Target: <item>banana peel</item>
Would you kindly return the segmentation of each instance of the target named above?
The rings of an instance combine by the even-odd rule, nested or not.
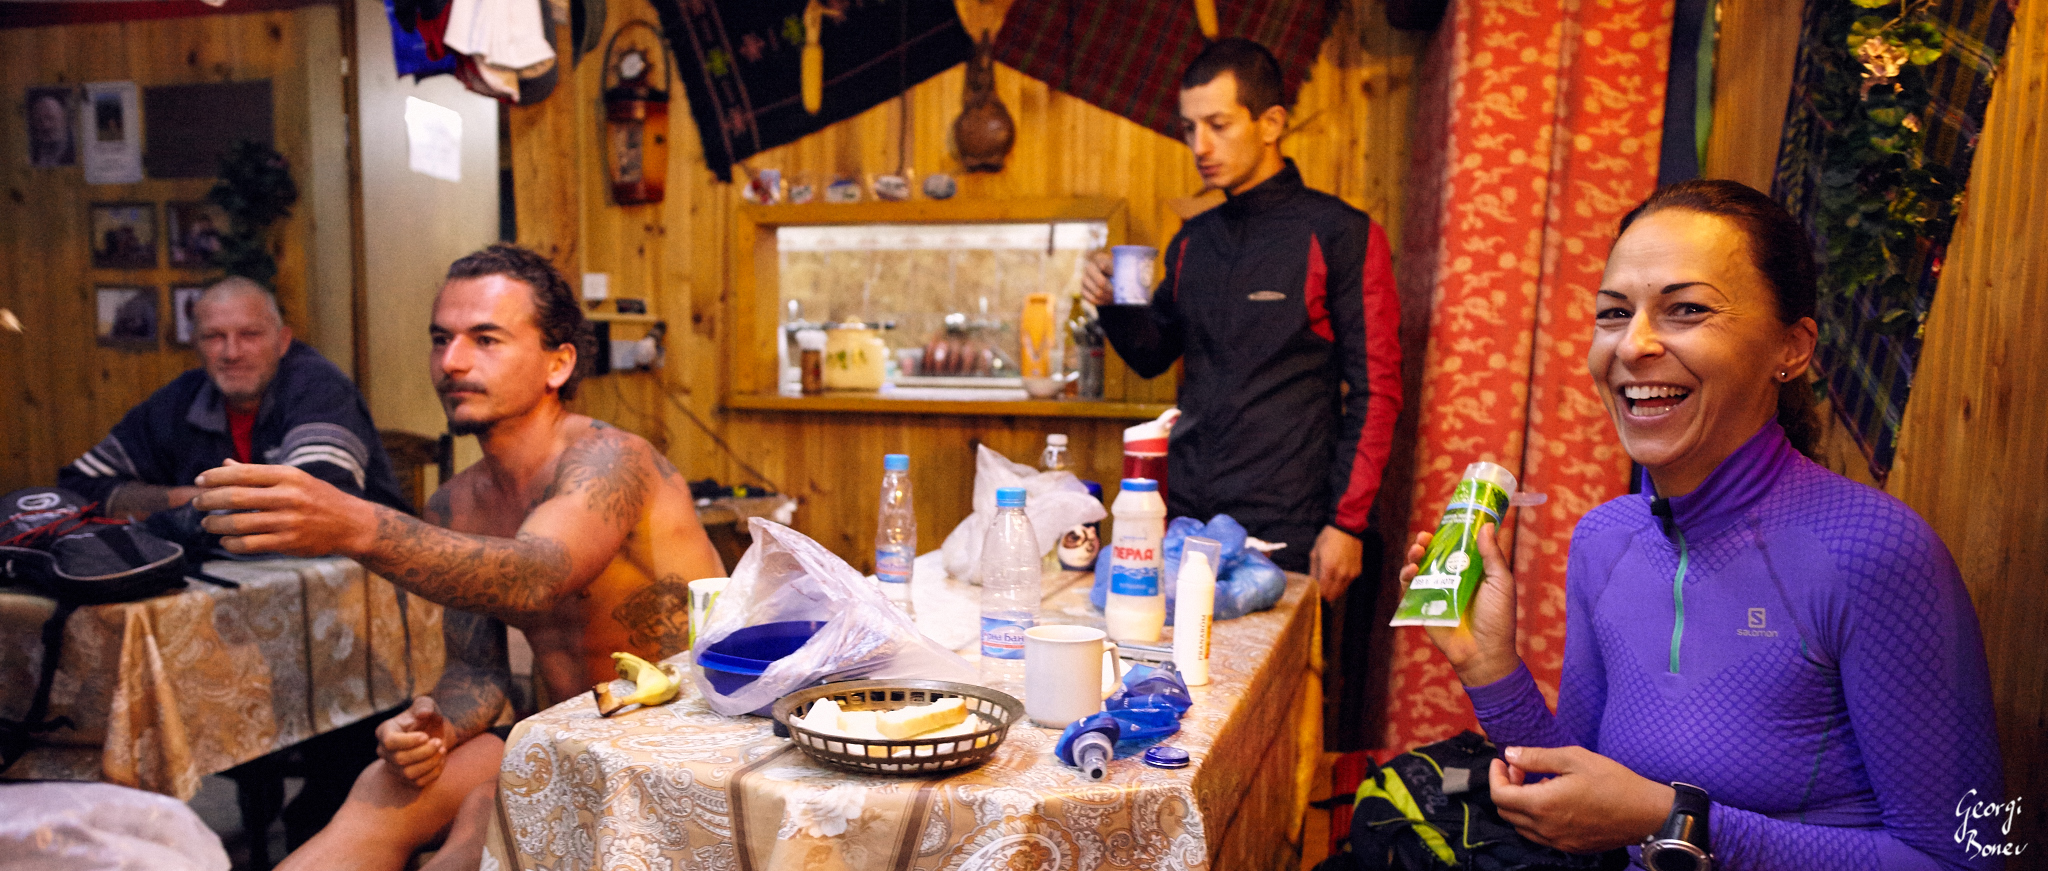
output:
[[[679,695],[682,677],[675,665],[665,664],[655,665],[629,652],[614,652],[612,656],[619,678],[635,683],[635,691],[624,696],[616,696],[612,691],[612,682],[605,682],[594,685],[592,691],[600,716],[607,718],[632,705],[651,706],[667,703]]]

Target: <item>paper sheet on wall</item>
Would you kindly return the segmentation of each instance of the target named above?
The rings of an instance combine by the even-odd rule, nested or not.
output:
[[[435,178],[453,182],[461,182],[462,117],[457,111],[431,102],[408,96],[406,100],[405,120],[408,133],[409,151],[409,166],[412,171]]]
[[[80,142],[82,146],[85,179],[88,184],[122,184],[138,182],[143,179],[140,100],[138,86],[132,81],[89,83],[85,85],[86,100],[80,116]]]

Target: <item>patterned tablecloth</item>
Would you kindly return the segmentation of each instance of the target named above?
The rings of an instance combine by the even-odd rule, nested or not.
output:
[[[415,596],[400,597],[396,588],[346,558],[206,563],[206,572],[241,584],[236,590],[191,580],[183,591],[137,602],[80,608],[69,619],[51,698],[50,716],[68,716],[76,726],[46,734],[51,745],[33,749],[3,775],[11,779],[100,780],[189,799],[202,778],[397,705],[437,682],[443,660],[440,607]],[[0,717],[19,719],[30,705],[42,656],[39,628],[52,611],[49,599],[0,591]]]
[[[856,869],[1160,869],[1284,867],[1298,862],[1301,822],[1321,744],[1318,601],[1308,578],[1295,575],[1276,609],[1215,625],[1211,684],[1193,689],[1196,704],[1169,743],[1189,751],[1194,763],[1181,771],[1147,768],[1133,758],[1118,758],[1104,782],[1089,782],[1050,755],[1058,732],[1021,723],[984,766],[935,779],[864,776],[824,768],[772,733],[768,719],[716,715],[689,686],[677,702],[601,720],[587,693],[521,722],[508,743],[484,867],[542,869],[733,869],[737,871]],[[1048,575],[1043,622],[1101,625],[1101,615],[1088,606],[1086,575]]]

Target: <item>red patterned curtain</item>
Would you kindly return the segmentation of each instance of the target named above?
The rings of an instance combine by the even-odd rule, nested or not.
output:
[[[1592,326],[1593,299],[1619,217],[1655,188],[1672,10],[1669,0],[1455,0],[1430,50],[1420,91],[1402,285],[1433,294],[1419,401],[1411,531],[1433,530],[1465,465],[1481,459],[1514,469],[1526,490],[1549,494],[1549,504],[1520,510],[1512,554],[1518,579],[1521,653],[1553,704],[1563,652],[1566,559],[1572,528],[1588,509],[1626,492],[1629,462],[1592,388],[1584,363]],[[1440,740],[1476,724],[1454,673],[1419,628],[1396,629],[1383,747],[1398,749]]]

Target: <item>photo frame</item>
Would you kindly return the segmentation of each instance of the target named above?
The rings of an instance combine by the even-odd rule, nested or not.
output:
[[[96,269],[148,269],[157,267],[156,222],[156,205],[148,202],[91,203],[88,225],[90,234],[91,264]]]
[[[193,269],[213,266],[213,258],[222,248],[222,238],[229,228],[229,218],[224,209],[212,201],[171,202],[166,204],[166,239],[169,263],[174,267]]]
[[[176,286],[171,289],[171,298],[173,333],[173,340],[176,344],[189,346],[195,343],[196,325],[193,314],[193,308],[206,287],[194,285],[192,286]]]
[[[34,87],[26,89],[24,104],[26,118],[27,152],[30,166],[37,168],[50,168],[76,165],[78,161],[77,122],[77,91],[72,86]]]
[[[152,286],[127,286],[101,285],[96,288],[96,339],[103,346],[137,349],[157,347],[160,328],[158,289]]]

